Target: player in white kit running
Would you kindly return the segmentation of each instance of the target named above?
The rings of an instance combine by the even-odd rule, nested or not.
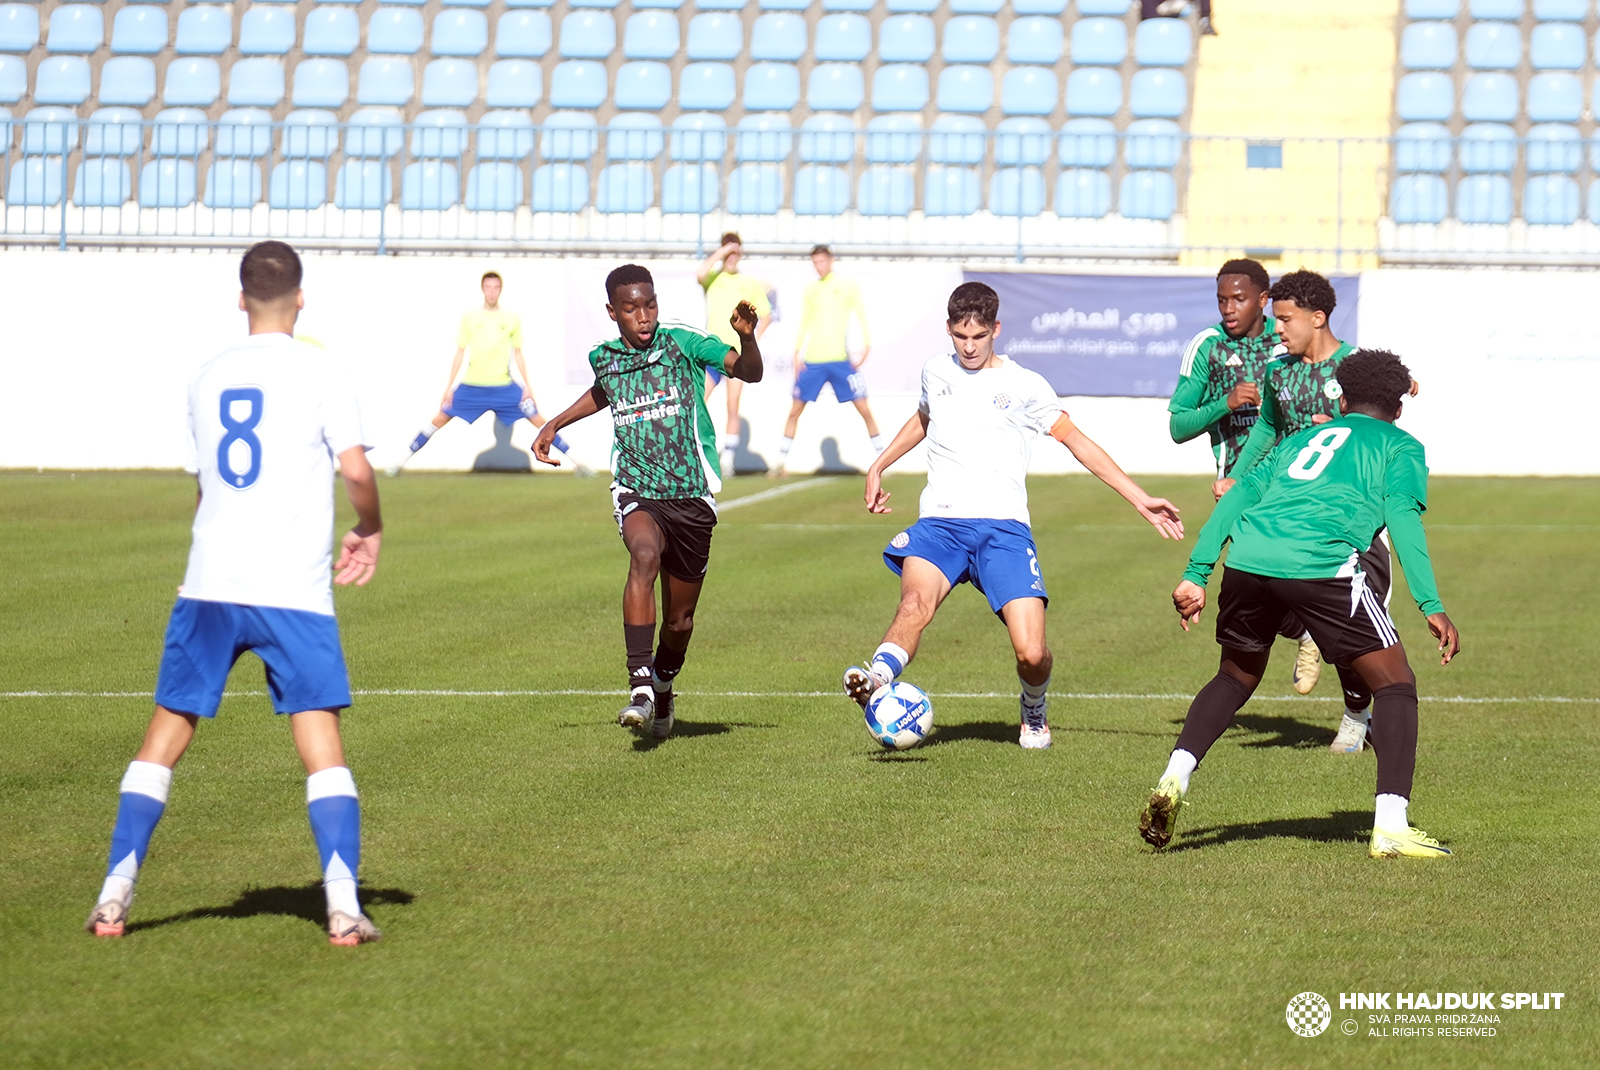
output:
[[[251,247],[242,260],[240,309],[248,314],[249,339],[205,363],[189,385],[190,471],[197,473],[199,495],[187,571],[168,625],[152,715],[143,744],[124,776],[104,887],[85,927],[97,937],[122,937],[137,875],[166,802],[174,768],[192,740],[198,720],[215,716],[232,664],[248,649],[262,659],[275,712],[289,714],[292,737],[306,770],[309,819],[322,861],[330,943],[345,946],[378,940],[380,934],[359,908],[355,886],[361,840],[356,787],[343,755],[338,716],[352,701],[328,580],[364,585],[376,570],[382,527],[376,483],[367,457],[360,414],[348,377],[325,352],[291,337],[303,301],[300,259],[287,244],[269,240]],[[338,562],[332,555],[334,458],[360,522],[342,538]]]
[[[923,368],[920,407],[868,470],[864,498],[871,513],[892,512],[881,484],[882,472],[920,442],[927,441],[928,482],[921,499],[921,520],[894,536],[884,554],[885,564],[901,577],[901,599],[896,616],[869,665],[846,670],[844,691],[864,707],[874,691],[893,682],[915,655],[920,636],[954,586],[968,581],[984,595],[1011,635],[1021,687],[1019,744],[1031,750],[1050,746],[1047,693],[1053,660],[1045,639],[1046,592],[1032,536],[1027,505],[1026,474],[1032,439],[1046,435],[1064,444],[1084,467],[1124,497],[1165,538],[1182,539],[1183,529],[1176,505],[1148,495],[1096,444],[1071,422],[1054,390],[1042,376],[1019,366],[993,348],[1000,330],[998,293],[984,283],[968,282],[956,288],[949,300],[947,326],[956,352],[929,360]]]

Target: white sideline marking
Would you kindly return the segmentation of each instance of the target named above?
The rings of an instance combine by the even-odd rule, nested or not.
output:
[[[743,496],[726,502],[718,502],[717,509],[719,513],[746,505],[753,504],[779,497],[799,490],[835,481],[840,477],[825,476],[812,478],[776,487],[750,495]]]

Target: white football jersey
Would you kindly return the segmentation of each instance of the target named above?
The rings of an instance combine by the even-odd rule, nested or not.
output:
[[[193,542],[180,597],[332,614],[331,569],[334,458],[343,451],[365,444],[356,397],[343,366],[326,352],[282,334],[259,334],[213,358],[198,371],[189,387],[190,470],[198,475],[202,499],[193,526]]]
[[[1025,480],[1033,438],[1047,434],[1065,412],[1060,400],[1043,376],[1019,366],[1002,355],[1000,366],[969,372],[953,354],[930,359],[923,368],[919,410],[929,418],[926,438],[928,481],[920,502],[921,516],[931,518],[1015,520],[1030,523]]]

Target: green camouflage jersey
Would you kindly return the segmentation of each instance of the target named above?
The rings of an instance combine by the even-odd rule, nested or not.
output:
[[[1185,348],[1178,383],[1168,406],[1171,434],[1175,442],[1186,442],[1203,431],[1208,434],[1216,460],[1219,478],[1232,472],[1260,409],[1249,404],[1230,411],[1226,401],[1235,388],[1244,382],[1255,382],[1265,397],[1270,372],[1278,364],[1289,358],[1272,318],[1266,316],[1261,334],[1254,338],[1230,338],[1220,323],[1198,333]]]
[[[1227,566],[1259,575],[1291,579],[1324,579],[1354,576],[1360,569],[1359,554],[1371,546],[1377,532],[1387,526],[1415,602],[1425,615],[1442,612],[1421,521],[1426,505],[1428,472],[1422,443],[1390,423],[1360,414],[1353,414],[1291,434],[1243,480],[1225,494],[1202,530],[1183,578],[1205,586],[1225,543],[1232,542]]]
[[[704,331],[681,324],[659,324],[648,348],[636,350],[620,337],[596,345],[588,355],[598,389],[610,405],[614,427],[612,469],[616,483],[644,498],[663,500],[708,497],[721,489],[716,432],[704,402],[703,387],[706,367],[722,371],[730,346]]]
[[[1263,388],[1261,413],[1243,448],[1237,464],[1228,475],[1239,480],[1268,454],[1277,443],[1313,425],[1316,415],[1338,418],[1342,390],[1336,378],[1337,368],[1343,359],[1356,351],[1356,346],[1342,342],[1332,355],[1323,361],[1313,362],[1292,358],[1277,363]]]

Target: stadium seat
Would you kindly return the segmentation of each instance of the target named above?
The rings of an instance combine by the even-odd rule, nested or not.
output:
[[[1581,27],[1571,23],[1545,23],[1534,27],[1530,39],[1529,57],[1532,67],[1537,70],[1578,70],[1583,66],[1587,45],[1586,39]]]
[[[853,120],[848,115],[816,114],[803,121],[799,138],[799,159],[808,163],[848,163],[854,159],[856,152]],[[781,160],[781,156],[766,157]]]
[[[771,13],[756,18],[752,31],[749,53],[751,59],[758,61],[796,62],[802,58],[806,51],[808,32],[804,16],[790,13]]]
[[[1136,72],[1131,80],[1129,92],[1129,106],[1132,115],[1139,118],[1150,117],[1177,118],[1186,110],[1188,95],[1186,80],[1183,72],[1166,68],[1146,68]]]
[[[1131,169],[1163,169],[1176,167],[1181,157],[1183,144],[1181,129],[1177,123],[1167,119],[1141,119],[1128,123],[1124,148],[1126,165]]]
[[[334,59],[307,59],[296,65],[292,81],[292,103],[299,107],[340,107],[349,96],[350,73],[346,62]],[[394,62],[394,67],[403,69],[398,73],[406,89],[404,103],[409,103],[411,70],[409,64]],[[363,66],[362,77],[363,86],[368,80],[367,67],[386,62],[370,58]],[[378,83],[383,70],[375,66],[372,81]]]
[[[859,178],[856,201],[858,210],[864,216],[906,217],[912,211],[915,197],[914,173],[910,167],[883,165],[868,166]]]
[[[1510,173],[1515,165],[1517,154],[1516,134],[1512,126],[1493,123],[1469,124],[1461,133],[1458,151],[1461,168],[1464,173]]]
[[[136,109],[128,107],[103,107],[96,110],[84,125],[84,152],[86,156],[124,156],[136,154],[143,144],[142,114]]]
[[[623,64],[617,71],[613,102],[618,108],[633,109],[660,109],[667,105],[672,95],[671,71],[665,62],[653,61],[632,61]]]
[[[20,150],[25,156],[69,153],[78,146],[82,125],[71,108],[56,106],[33,107],[22,119],[23,130]]]
[[[1058,95],[1058,84],[1055,72],[1047,67],[1013,67],[1006,72],[1002,84],[1001,101],[1002,111],[1008,115],[1047,115],[1054,111]]]
[[[1503,22],[1476,22],[1468,28],[1464,52],[1467,65],[1475,70],[1513,70],[1520,64],[1522,53],[1522,40],[1519,28],[1514,24]]]
[[[360,39],[360,24],[355,8],[339,6],[317,6],[307,14],[303,28],[302,51],[309,56],[330,56],[347,57],[355,51]]]
[[[782,191],[782,175],[777,165],[762,163],[747,163],[736,167],[729,176],[726,210],[733,215],[773,215],[781,205]]]
[[[781,115],[745,115],[737,124],[735,139],[735,159],[741,162],[782,162],[787,160],[792,150],[794,137],[788,117]]]
[[[677,54],[680,42],[679,20],[675,17],[658,12],[648,11],[632,14],[624,25],[623,51],[626,58],[668,60]],[[528,18],[531,12],[518,16],[503,16],[500,34],[504,34],[504,19],[513,17]],[[545,42],[548,48],[548,18],[546,17]],[[542,55],[543,53],[528,53],[520,52],[516,55]]]
[[[1029,15],[1051,15],[1060,16],[1066,9],[1066,0],[1013,0],[1012,7],[1013,12],[1018,16]],[[1126,13],[1125,5],[1120,13]]]
[[[484,8],[489,6],[491,0],[441,0],[445,7],[455,6]],[[583,0],[572,0],[570,6],[575,7],[593,6],[614,7],[615,2],[597,3],[588,3]]]
[[[1590,222],[1600,225],[1600,180],[1590,182],[1587,204],[1587,217]]]
[[[403,210],[441,210],[453,207],[459,202],[459,171],[455,163],[429,159],[407,164],[402,173],[400,205]]]
[[[810,0],[761,0],[759,7],[766,11],[793,12],[806,10],[810,5]]]
[[[465,112],[450,107],[420,111],[414,118],[409,145],[410,155],[421,159],[460,157],[466,150],[468,145],[468,120]]]
[[[864,98],[864,75],[861,67],[847,64],[818,64],[812,68],[808,78],[807,99],[808,106],[815,110],[853,111],[859,108]]]
[[[399,154],[404,144],[403,116],[397,108],[382,106],[359,108],[350,118],[346,133],[345,151],[347,156],[383,158]]]
[[[232,43],[233,20],[229,8],[215,4],[187,8],[178,17],[174,51],[180,55],[219,55],[225,52]],[[353,8],[335,9],[344,11],[358,34],[359,26]]]
[[[81,105],[90,95],[90,70],[88,61],[78,56],[49,56],[39,61],[35,74],[34,103],[48,105]],[[102,103],[134,103],[126,100],[102,100]],[[135,62],[150,63],[137,57],[126,57]],[[118,61],[107,61],[107,66]]]
[[[1052,65],[1058,62],[1061,57],[1064,45],[1063,27],[1059,19],[1035,16],[1013,19],[1008,29],[1007,40],[1007,57],[1010,63],[1029,63]]]
[[[697,0],[696,7],[702,11],[714,10],[739,11],[746,5],[747,0]]]
[[[823,164],[801,166],[795,171],[792,208],[796,215],[836,216],[848,210],[851,202],[850,178],[844,168]]]
[[[1590,0],[1533,0],[1533,7],[1536,18],[1540,20],[1560,20],[1580,22],[1586,17],[1589,8]]]
[[[979,16],[959,16],[950,19],[944,24],[941,56],[948,63],[990,63],[999,52],[999,27],[996,19]],[[1060,30],[1058,25],[1055,33],[1059,44]]]
[[[433,22],[430,49],[435,56],[466,57],[476,57],[485,51],[488,45],[488,27],[487,18],[481,11],[456,9],[438,13]]]
[[[682,113],[673,121],[669,147],[670,158],[676,161],[719,161],[725,156],[727,148],[726,122],[721,116],[710,114]]]
[[[659,117],[654,114],[636,113],[620,113],[613,117],[606,129],[605,157],[609,161],[652,161],[660,156],[665,144],[665,137]]]
[[[1076,6],[1080,16],[1099,15],[1121,16],[1126,15],[1131,5],[1131,0],[1079,0]]]
[[[153,61],[146,57],[132,56],[117,56],[104,61],[100,73],[99,103],[107,105],[127,105],[142,107],[150,103],[156,95],[156,73]]]
[[[422,12],[409,8],[389,6],[377,8],[369,19],[367,34],[368,53],[396,55],[414,55],[423,49],[424,29]],[[548,16],[544,16],[547,40],[548,38]],[[516,18],[509,15],[502,18]]]
[[[743,107],[748,111],[791,110],[798,103],[800,95],[799,67],[789,63],[771,62],[762,61],[751,64],[746,70],[743,97]]]
[[[84,158],[77,167],[72,196],[73,203],[83,207],[120,207],[132,198],[132,179],[130,166],[120,158]]]
[[[970,216],[978,211],[981,203],[981,185],[977,169],[956,166],[934,165],[927,168],[924,178],[923,212],[928,216]]]
[[[210,58],[179,58],[173,60],[166,68],[162,100],[166,105],[207,107],[217,100],[221,92],[221,72],[219,62]]]
[[[908,12],[915,13],[933,13],[939,6],[938,0],[887,0],[886,9],[891,14]]]
[[[1006,118],[997,125],[994,138],[994,155],[996,164],[1003,166],[1041,166],[1050,157],[1056,137],[1044,120],[1030,117]]]
[[[479,95],[478,68],[476,62],[452,58],[442,58],[431,61],[424,67],[421,102],[426,107],[467,107],[474,103]]]
[[[829,14],[820,19],[817,25],[815,44],[813,50],[814,58],[820,62],[860,62],[871,52],[871,24],[864,16],[853,14]]]
[[[1579,212],[1579,193],[1577,181],[1564,175],[1545,174],[1528,177],[1524,182],[1522,216],[1526,223],[1536,225],[1570,225],[1577,220]]]
[[[205,191],[202,203],[209,208],[232,209],[248,209],[261,202],[263,186],[260,166],[249,159],[221,158],[211,163],[206,172]]]
[[[282,62],[273,56],[237,59],[228,71],[228,104],[235,106],[275,107],[285,96],[285,76]]]
[[[937,97],[937,102],[941,111],[960,112],[984,112],[992,105],[994,93],[993,76],[989,68],[975,65],[947,65],[940,72]]]
[[[928,75],[926,67],[916,63],[893,63],[880,65],[874,73],[872,92],[872,102],[874,110],[882,112],[905,111],[919,111],[928,104],[929,96]]]
[[[584,161],[593,156],[600,146],[596,120],[592,115],[572,112],[555,112],[546,117],[539,141],[540,157],[547,161]]]
[[[1510,180],[1504,176],[1483,174],[1464,177],[1456,186],[1456,217],[1463,223],[1505,224],[1510,221],[1512,214],[1512,196]]]
[[[196,201],[196,168],[193,160],[168,158],[151,160],[141,168],[138,193],[138,202],[141,208],[185,208]]]
[[[21,100],[27,93],[27,63],[24,58],[0,54],[0,103],[14,104]],[[0,135],[8,135],[9,127],[7,123],[7,131],[0,131]],[[5,117],[0,116],[0,124],[4,124]]]
[[[1564,73],[1541,73],[1530,76],[1527,86],[1527,117],[1534,122],[1572,122],[1578,120],[1583,109],[1583,93],[1578,76]],[[1511,103],[1515,105],[1515,86],[1513,82],[1509,92]],[[1462,112],[1469,118],[1476,117],[1467,113],[1465,97]]]
[[[280,135],[279,150],[283,158],[305,158],[326,159],[337,150],[339,142],[338,120],[334,112],[324,109],[309,108],[290,111],[285,117]]]
[[[1113,70],[1102,68],[1080,68],[1072,71],[1067,80],[1065,103],[1067,114],[1074,116],[1114,116],[1122,107],[1122,82],[1120,74]]]
[[[605,166],[599,175],[595,202],[596,210],[602,213],[637,213],[645,211],[653,200],[653,176],[648,165],[640,163],[622,163]]]
[[[743,24],[737,15],[721,13],[702,13],[691,18],[687,36],[686,55],[691,60],[729,60],[737,58],[743,49]]]
[[[323,160],[291,159],[280,162],[273,166],[268,181],[267,201],[269,208],[307,210],[319,208],[326,202],[327,168]]]
[[[114,16],[111,45],[111,52],[121,54],[157,54],[167,46],[169,25],[166,10],[149,4],[135,4],[121,8]],[[281,17],[284,13],[280,9],[278,23],[289,25],[289,48],[293,40],[293,14],[289,12],[287,21]],[[244,52],[243,34],[241,34],[241,52]],[[250,20],[247,12],[246,21],[252,23],[259,20]],[[273,9],[263,9],[263,14],[270,13]]]
[[[374,159],[347,159],[336,173],[334,203],[337,208],[349,210],[371,210],[384,208],[392,198],[392,178],[389,166],[386,162]]]
[[[711,62],[699,62],[686,65],[680,74],[678,100],[679,106],[687,110],[721,110],[730,107],[735,98],[734,71],[731,65]]]
[[[59,156],[42,157],[34,156],[21,158],[11,169],[7,193],[7,204],[21,206],[49,206],[61,203],[62,193],[63,159]]]
[[[251,6],[245,11],[240,22],[239,51],[242,56],[263,55],[283,56],[293,48],[296,38],[295,12],[292,8],[268,6]],[[149,51],[158,51],[165,46],[166,36],[165,12],[152,8],[161,15],[159,31],[160,45]],[[116,38],[121,29],[121,18],[125,12],[142,10],[136,7],[128,7],[119,12],[117,24],[113,36],[113,51],[124,51],[116,47]],[[381,18],[381,12],[372,19],[375,31]],[[402,12],[413,15],[417,12]]]
[[[823,10],[833,12],[864,12],[872,9],[876,0],[823,0]]]
[[[1452,19],[1458,14],[1461,0],[1405,0],[1405,15],[1411,19]]]
[[[481,159],[522,160],[531,154],[535,141],[534,127],[530,116],[522,110],[488,111],[479,120],[479,129],[477,135],[477,156]]]
[[[47,47],[51,53],[89,53],[98,49],[104,42],[104,18],[100,7],[88,4],[64,4],[51,11],[47,39]]]
[[[270,112],[261,108],[247,107],[231,109],[223,113],[218,123],[215,155],[219,157],[255,158],[267,155],[271,148],[272,116]]]
[[[1469,0],[1469,11],[1474,19],[1495,19],[1518,20],[1524,12],[1525,0]]]
[[[1396,223],[1406,224],[1425,223],[1440,223],[1448,214],[1448,190],[1444,178],[1431,174],[1405,174],[1397,177],[1391,187],[1390,214]]]
[[[614,18],[608,13],[592,11],[575,11],[562,18],[559,41],[559,53],[563,58],[584,59],[604,59],[616,48],[616,28]]]
[[[1530,174],[1557,173],[1569,174],[1576,173],[1581,163],[1583,154],[1581,137],[1576,126],[1552,123],[1535,125],[1527,130],[1525,156],[1526,169]]]
[[[554,163],[535,168],[532,176],[530,206],[534,212],[576,212],[588,204],[588,172],[580,165],[569,163]]]
[[[675,164],[664,172],[662,184],[661,211],[667,214],[705,214],[714,210],[718,202],[720,180],[716,167],[709,163]]]
[[[932,122],[927,143],[928,158],[931,163],[970,164],[981,163],[987,153],[986,127],[980,118],[968,115],[940,115]]]
[[[996,170],[991,174],[988,197],[988,209],[994,215],[1012,217],[1019,216],[1032,217],[1040,214],[1044,207],[1044,182],[1042,172],[1035,167],[1003,167]]]
[[[865,150],[865,158],[870,163],[912,163],[920,159],[923,140],[922,124],[917,115],[887,115],[875,117],[868,122]]]
[[[954,14],[975,14],[992,15],[998,12],[1003,5],[1001,0],[949,0],[949,10]]]
[[[490,65],[486,81],[485,102],[490,108],[531,108],[538,103],[542,95],[542,70],[537,62],[525,59],[501,59]]]
[[[1170,219],[1176,209],[1176,188],[1172,175],[1164,171],[1131,171],[1123,176],[1118,197],[1119,214],[1125,218],[1165,220]]]
[[[885,18],[879,25],[878,59],[885,63],[923,63],[932,57],[935,49],[935,31],[932,19],[922,15],[904,14]]]
[[[1447,74],[1428,72],[1405,74],[1399,81],[1396,94],[1396,114],[1402,121],[1440,121],[1448,119],[1454,110],[1455,94],[1453,82]]]
[[[588,8],[615,9],[619,4],[619,0],[569,0],[569,6],[573,8]],[[478,6],[487,6],[489,0],[444,0],[448,3],[472,3]]]
[[[550,103],[557,108],[592,108],[600,106],[605,100],[608,92],[608,77],[604,65],[594,60],[569,60],[556,65],[552,73],[550,92]]]
[[[634,0],[633,6],[636,10],[649,9],[656,9],[679,10],[686,0]],[[507,7],[526,6],[532,6],[547,7],[552,5],[553,0],[507,0]]]
[[[1055,213],[1062,218],[1102,218],[1109,214],[1111,205],[1111,184],[1109,175],[1105,171],[1077,168],[1067,168],[1059,172],[1056,183],[1054,203]],[[1168,21],[1157,19],[1150,22]]]
[[[1125,23],[1117,19],[1098,17],[1076,19],[1073,25],[1071,35],[1071,60],[1076,65],[1098,64],[1107,65],[1120,64],[1127,53],[1127,32]]]
[[[520,167],[506,162],[483,162],[473,166],[468,173],[464,207],[473,211],[514,212],[523,201],[523,178]]]
[[[40,21],[38,8],[16,3],[0,4],[0,52],[27,53],[37,45],[40,34]],[[164,29],[165,13],[151,8],[161,14]]]
[[[1071,119],[1062,125],[1059,138],[1058,158],[1062,168],[1103,168],[1111,166],[1115,157],[1117,141],[1114,124],[1110,120],[1099,118]]]
[[[1402,34],[1400,49],[1401,66],[1409,70],[1449,70],[1454,66],[1457,56],[1457,36],[1455,27],[1447,22],[1413,22],[1406,26]]]
[[[1188,23],[1180,20],[1158,18],[1140,22],[1135,37],[1135,57],[1138,63],[1144,66],[1165,66],[1182,67],[1188,63],[1192,50],[1192,40]]]
[[[1443,173],[1449,169],[1452,156],[1452,137],[1447,127],[1440,123],[1417,122],[1401,125],[1395,136],[1395,167],[1398,172],[1428,172]]]

